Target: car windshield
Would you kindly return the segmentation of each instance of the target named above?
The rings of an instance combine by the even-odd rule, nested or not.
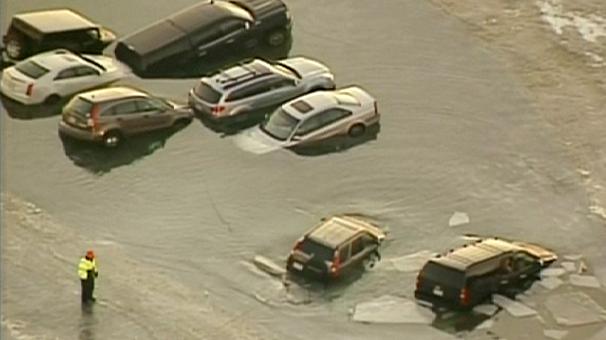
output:
[[[218,102],[221,96],[221,94],[217,91],[207,84],[201,81],[200,81],[196,87],[194,89],[194,93],[201,99],[209,103],[210,103],[214,104]]]
[[[37,79],[41,77],[49,72],[49,70],[43,67],[35,62],[30,60],[26,60],[17,64],[15,67],[19,72],[33,79]]]
[[[80,97],[75,97],[65,106],[64,111],[65,112],[73,113],[83,117],[88,117],[91,111],[94,104]]]
[[[281,108],[279,108],[265,121],[261,125],[262,130],[276,139],[284,141],[289,137],[299,122],[300,121],[293,117]]]
[[[334,249],[332,249],[309,238],[305,238],[301,246],[300,250],[304,253],[308,255],[313,256],[314,260],[328,261],[332,261],[334,256]]]

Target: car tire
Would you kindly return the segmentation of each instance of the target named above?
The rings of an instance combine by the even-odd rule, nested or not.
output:
[[[349,129],[348,134],[351,137],[356,138],[362,136],[365,132],[366,128],[364,124],[358,123],[359,124],[355,124]]]
[[[55,94],[51,94],[44,100],[44,104],[51,105],[55,104],[59,102],[61,98],[59,95]]]
[[[287,34],[286,30],[282,29],[276,29],[278,30],[271,31],[266,37],[266,43],[271,47],[277,47],[283,45],[287,40]]]
[[[27,47],[24,40],[20,37],[15,35],[11,35],[13,36],[9,36],[6,42],[5,51],[8,57],[15,60],[23,59],[25,56]]]
[[[105,132],[102,139],[103,143],[104,146],[110,148],[114,148],[118,146],[122,141],[123,137],[121,133],[119,131],[115,130],[111,130],[106,132]]]
[[[363,262],[363,266],[365,270],[372,270],[380,259],[376,252],[372,252]]]

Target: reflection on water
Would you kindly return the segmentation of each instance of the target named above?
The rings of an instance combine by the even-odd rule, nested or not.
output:
[[[318,156],[338,152],[342,152],[354,147],[373,140],[376,140],[381,129],[380,122],[369,127],[362,136],[356,137],[352,137],[348,135],[335,136],[335,137],[317,142],[313,144],[308,144],[304,146],[298,146],[291,148],[292,151],[303,156]]]
[[[83,141],[76,140],[66,137],[61,137],[61,139],[65,153],[72,161],[76,165],[84,168],[95,174],[102,175],[117,167],[130,164],[143,157],[151,154],[164,147],[168,138],[181,129],[175,128],[170,128],[163,130],[144,134],[127,138],[116,148],[108,148],[101,145]]]
[[[98,322],[94,314],[93,304],[82,304],[81,307],[82,311],[81,316],[78,327],[78,340],[94,340],[95,338],[96,326]]]
[[[8,115],[12,118],[26,120],[48,117],[60,114],[63,106],[67,102],[69,98],[65,98],[56,103],[52,104],[24,105],[3,95],[0,95],[0,100]]]
[[[207,117],[199,114],[197,115],[201,123],[207,128],[216,133],[219,133],[223,137],[237,134],[241,131],[252,127],[260,123],[264,118],[266,114],[270,113],[278,107],[279,105],[269,107],[255,110],[241,114],[227,120],[218,121],[214,121]]]
[[[184,78],[199,77],[210,74],[221,68],[227,68],[240,62],[254,58],[260,58],[270,60],[282,59],[287,57],[292,45],[292,37],[291,37],[281,46],[270,48],[263,46],[257,46],[249,50],[244,49],[236,51],[231,51],[219,54],[186,64],[181,64],[169,63],[154,66],[144,73],[140,73],[133,71],[133,73],[142,78]]]

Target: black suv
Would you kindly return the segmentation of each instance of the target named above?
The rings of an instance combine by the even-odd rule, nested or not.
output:
[[[493,294],[510,288],[515,284],[536,278],[541,270],[555,261],[557,257],[553,252],[534,244],[519,242],[514,242],[496,238],[489,238],[480,240],[431,259],[426,263],[418,275],[415,296],[418,299],[430,302],[436,307],[444,306],[467,309],[481,302]]]
[[[284,3],[279,0],[216,0],[195,5],[152,24],[120,40],[115,49],[115,56],[139,73],[149,71],[150,68],[162,65],[179,65],[193,60],[210,56],[228,49],[235,50],[245,48],[252,48],[262,43],[275,47],[286,43],[290,35],[291,23],[290,15]]]
[[[100,54],[106,46],[115,40],[114,33],[103,27],[96,24],[79,14],[68,9],[51,10],[22,13],[13,16],[7,32],[3,37],[4,48],[7,58],[13,61],[17,61],[41,52],[57,49],[64,48],[76,53]]]
[[[289,272],[326,280],[335,279],[344,275],[353,269],[358,268],[365,262],[373,262],[379,259],[378,247],[385,238],[385,233],[377,227],[361,219],[345,215],[339,215],[325,219],[319,224],[313,228],[297,241],[287,260],[287,268]]]

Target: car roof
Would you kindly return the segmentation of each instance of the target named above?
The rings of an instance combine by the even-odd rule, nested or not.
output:
[[[308,118],[328,108],[339,106],[339,104],[335,96],[333,91],[315,91],[284,104],[283,108],[291,115],[299,120]],[[311,107],[311,110],[300,110],[304,107]]]
[[[21,13],[14,16],[14,18],[23,22],[43,33],[49,33],[65,31],[69,31],[90,28],[98,27],[98,25],[79,14],[69,9],[56,9],[54,10],[50,10]]]
[[[86,92],[79,94],[78,96],[94,103],[98,103],[102,102],[128,98],[133,97],[146,97],[150,95],[142,91],[133,88],[122,86],[118,86],[114,87],[110,87]]]
[[[473,243],[465,245],[459,248],[452,250],[447,253],[430,259],[430,261],[436,263],[459,270],[463,271],[475,264],[510,253],[520,250],[520,247],[508,241],[491,237],[490,239],[483,239]]]
[[[203,2],[184,9],[168,17],[167,20],[187,32],[194,32],[205,26],[206,26],[224,18],[236,16],[249,21],[253,20],[249,13],[240,7],[225,1],[216,1],[215,3]],[[230,7],[235,7],[233,11]]]
[[[90,64],[86,62],[77,55],[67,50],[60,49],[52,51],[39,54],[29,58],[29,59],[42,66],[50,70],[54,70],[59,71],[72,66],[85,65]]]
[[[232,88],[236,88],[265,76],[275,74],[270,64],[262,59],[255,59],[249,62],[240,64],[220,71],[209,77],[203,78],[205,82],[221,92]]]
[[[307,237],[315,241],[323,244],[332,248],[336,248],[341,244],[358,234],[365,232],[381,240],[385,237],[385,234],[378,228],[369,223],[353,217],[344,215],[339,216],[334,216],[330,217],[308,232]]]

